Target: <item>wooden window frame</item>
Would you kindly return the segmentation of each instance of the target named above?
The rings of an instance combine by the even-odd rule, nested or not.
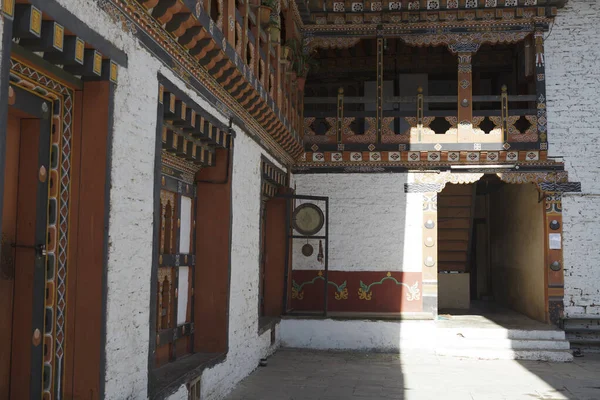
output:
[[[159,234],[158,250],[159,254],[158,271],[157,279],[160,279],[160,269],[171,269],[172,286],[169,290],[171,323],[167,327],[161,328],[161,315],[157,315],[156,322],[156,338],[157,357],[159,348],[169,344],[169,360],[161,365],[176,361],[178,357],[178,341],[183,338],[187,338],[186,350],[183,356],[193,353],[194,335],[194,292],[195,270],[195,219],[197,200],[196,186],[182,181],[163,173],[161,180],[162,186],[159,193],[167,192],[173,193],[175,214],[172,219],[176,226],[171,229],[174,234],[173,243],[173,252],[165,254],[165,249],[161,246],[164,233],[163,220],[164,216],[162,208],[163,204],[161,199],[160,222],[158,226]],[[182,267],[190,268],[188,281],[190,286],[187,303],[187,313],[191,316],[182,324],[178,324],[179,274]],[[190,248],[187,253],[180,253],[181,233],[181,222],[182,200],[184,196],[192,198],[190,230]],[[159,310],[159,303],[166,301],[161,296],[157,287],[157,313]],[[159,364],[158,358],[155,363]]]
[[[231,244],[231,178],[228,171],[224,183],[221,179],[211,180],[213,176],[220,176],[224,170],[229,171],[233,146],[233,131],[204,108],[200,106],[173,83],[159,74],[159,82],[155,147],[153,237],[150,296],[148,371],[148,393],[151,398],[165,397],[175,389],[199,377],[203,370],[224,361],[228,346],[228,322],[226,309],[212,305],[207,310],[208,298],[224,292],[223,305],[228,307],[230,283],[229,279]],[[175,297],[170,309],[174,326],[158,333],[158,270],[167,266],[176,267],[190,266],[190,288],[186,322],[177,326],[177,302]],[[177,219],[181,220],[181,200],[184,195],[192,198],[191,211],[190,254],[179,253],[180,229],[176,230],[174,254],[167,254],[160,248],[161,234],[161,190],[175,191]],[[212,210],[213,199],[218,199],[214,207],[225,208],[221,234],[230,239],[221,247],[229,249],[225,256],[219,258],[208,252],[203,240],[208,240],[211,251],[220,245],[203,236],[204,230],[194,223],[199,219],[205,220],[204,212]],[[183,336],[189,337],[184,357],[181,348],[170,348],[168,362],[157,364],[157,351],[160,345]],[[214,277],[215,268],[222,268],[225,262],[225,274]],[[212,330],[195,329],[196,324],[200,327],[214,326]],[[179,281],[178,276],[172,280],[175,289]],[[212,268],[199,268],[206,263]],[[228,200],[222,193],[228,193]]]

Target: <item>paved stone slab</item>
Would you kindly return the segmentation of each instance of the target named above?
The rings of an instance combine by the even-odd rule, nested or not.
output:
[[[267,367],[261,367],[240,383],[227,400],[401,400],[430,400],[434,399],[455,400],[536,400],[600,400],[600,354],[588,354],[572,363],[555,363],[508,360],[478,360],[426,355],[422,356],[416,353],[399,355],[393,354],[334,352],[282,349],[269,359]]]

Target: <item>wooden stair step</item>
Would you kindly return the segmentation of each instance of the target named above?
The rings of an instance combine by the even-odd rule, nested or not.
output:
[[[450,219],[446,219],[438,220],[438,229],[470,229],[470,219],[466,218],[452,218]]]
[[[439,252],[439,256],[438,257],[440,262],[466,262],[467,260],[467,252],[465,251],[453,251],[449,252],[447,251],[445,252]]]
[[[456,262],[444,261],[439,261],[438,264],[438,271],[453,271],[466,272],[467,268],[465,263]]]
[[[453,207],[451,208],[438,208],[438,219],[451,218],[470,218],[471,212],[471,207]]]
[[[453,240],[447,240],[443,241],[439,241],[438,246],[438,251],[442,252],[443,251],[454,251],[458,249],[467,249],[469,245],[469,241]]]
[[[470,196],[442,196],[438,198],[438,209],[441,207],[471,207],[472,197]]]
[[[468,241],[469,237],[469,230],[465,229],[440,229],[438,232],[438,240],[441,244],[442,241],[450,240],[457,241],[455,240],[462,241]]]

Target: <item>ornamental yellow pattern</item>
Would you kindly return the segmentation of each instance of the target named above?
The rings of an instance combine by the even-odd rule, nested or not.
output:
[[[360,300],[367,300],[367,301],[371,300],[372,296],[372,291],[366,292],[361,288],[359,288],[358,291],[358,295]]]
[[[295,288],[292,288],[292,299],[296,299],[301,300],[304,298],[304,293],[303,291],[297,292],[299,291]]]
[[[402,282],[398,281],[396,278],[392,277],[391,272],[387,272],[385,277],[380,280],[381,281],[370,283],[372,284],[366,285],[361,279],[360,283],[360,287],[358,291],[359,300],[371,300],[372,296],[371,288],[377,285],[381,285],[384,281],[389,280],[393,281],[397,285],[406,287],[409,290],[406,294],[406,299],[409,301],[418,301],[421,295],[419,287],[419,283],[417,280],[412,286]]]
[[[334,294],[336,300],[347,300],[348,298],[348,289],[346,288],[344,288],[342,292],[337,292]]]
[[[319,270],[316,277],[309,281],[299,284],[294,280],[292,280],[292,298],[294,299],[303,300],[304,294],[302,288],[306,285],[310,285],[314,284],[318,280],[326,280],[323,276],[323,271]],[[334,294],[336,300],[348,300],[348,295],[347,283],[345,280],[341,285],[337,285],[335,282],[329,281],[327,283],[335,287],[336,291]]]

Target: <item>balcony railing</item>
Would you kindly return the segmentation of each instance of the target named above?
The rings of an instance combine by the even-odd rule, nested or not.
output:
[[[341,88],[337,97],[304,97],[304,138],[305,150],[314,151],[314,144],[321,150],[329,150],[341,144],[357,149],[356,144],[375,145],[381,149],[394,145],[403,144],[418,150],[425,150],[435,145],[455,144],[454,149],[462,147],[466,150],[472,150],[480,144],[488,148],[506,149],[510,148],[539,149],[539,140],[536,101],[536,95],[510,95],[504,87],[500,95],[472,96],[473,113],[471,121],[458,121],[458,107],[465,106],[458,102],[458,96],[426,96],[421,93],[406,97],[384,97],[380,135],[377,135],[378,125],[376,108],[376,99],[363,97],[345,97]]]

